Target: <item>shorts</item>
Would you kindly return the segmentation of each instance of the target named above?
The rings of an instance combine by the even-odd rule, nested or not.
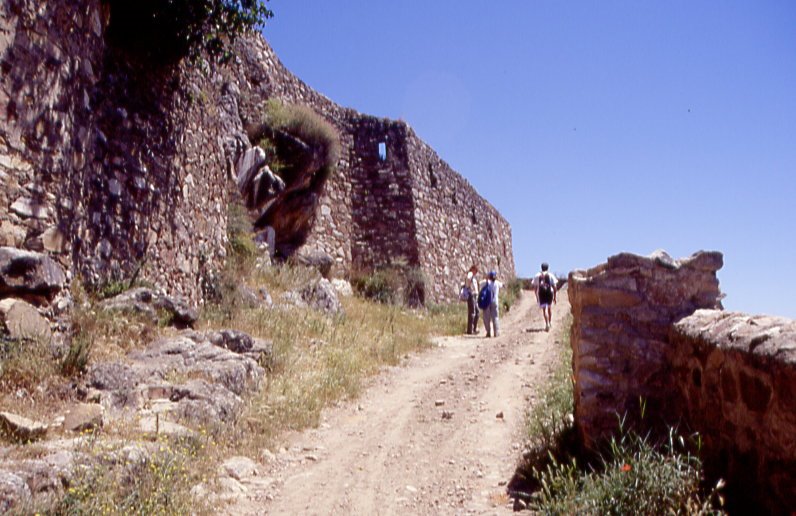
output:
[[[539,305],[542,309],[547,308],[551,306],[551,303],[544,303],[540,302]]]
[[[554,296],[552,291],[546,291],[539,289],[539,303],[541,307],[549,306],[552,304]]]

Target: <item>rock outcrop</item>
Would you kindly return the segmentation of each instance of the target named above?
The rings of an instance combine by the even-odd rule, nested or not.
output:
[[[232,421],[242,405],[241,396],[258,386],[265,373],[261,363],[266,363],[271,353],[271,344],[232,330],[203,333],[187,331],[173,338],[163,338],[153,343],[146,350],[129,353],[127,362],[107,362],[92,366],[88,373],[88,388],[99,390],[101,403],[113,411],[143,409],[157,400],[166,400],[172,403],[169,412],[179,419],[204,424]]]
[[[151,289],[141,287],[131,289],[102,302],[99,306],[105,310],[129,312],[142,315],[157,323],[162,314],[168,322],[179,327],[191,326],[198,320],[198,313],[186,303],[176,298],[156,292]]]

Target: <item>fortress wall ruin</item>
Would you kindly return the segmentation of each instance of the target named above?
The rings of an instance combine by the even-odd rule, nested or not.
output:
[[[315,221],[305,247],[319,250],[332,256],[345,274],[401,261],[421,268],[429,280],[429,298],[434,301],[449,300],[455,296],[464,271],[475,262],[484,270],[495,268],[505,280],[515,275],[510,225],[464,178],[452,169],[404,122],[374,117],[341,107],[309,87],[286,69],[263,38],[254,38],[239,46],[243,66],[236,72],[241,93],[241,112],[244,118],[255,118],[267,98],[277,98],[288,102],[308,105],[336,127],[341,137],[342,150],[336,171],[329,179],[320,199]],[[386,159],[379,158],[379,144],[384,144]]]
[[[78,271],[85,282],[99,286],[109,281],[148,280],[197,304],[202,298],[201,285],[204,272],[222,267],[226,240],[226,160],[223,148],[224,136],[240,130],[233,105],[226,101],[219,74],[201,74],[192,69],[144,70],[125,65],[104,42],[109,14],[98,0],[44,3],[10,0],[0,8],[0,58],[3,70],[0,86],[0,163],[3,185],[0,202],[3,245],[49,252],[68,270]]]
[[[512,246],[511,227],[495,208],[481,198],[470,184],[437,155],[438,154],[411,131],[408,138],[409,163],[414,183],[416,209],[415,213],[420,262],[430,279],[430,290],[436,299],[448,298],[457,292],[463,278],[463,273],[475,263],[484,274],[490,270],[496,270],[504,281],[515,276],[515,269]]]
[[[575,422],[585,447],[595,449],[602,440],[617,432],[619,417],[625,417],[625,428],[665,436],[672,425],[685,435],[698,431],[702,443],[701,454],[712,483],[723,477],[728,483],[729,503],[736,509],[765,507],[771,514],[792,510],[796,494],[796,359],[796,322],[787,319],[721,312],[719,284],[716,273],[723,263],[721,253],[701,252],[679,261],[659,251],[649,257],[622,254],[608,258],[608,262],[586,271],[571,272],[568,285],[573,321],[571,333],[575,387]]]
[[[376,118],[340,106],[313,90],[285,69],[263,38],[257,35],[238,40],[238,62],[209,72],[187,65],[167,69],[133,64],[105,41],[110,14],[99,0],[56,1],[42,4],[25,0],[9,0],[0,6],[0,182],[0,244],[47,252],[57,258],[63,266],[94,286],[135,278],[148,281],[199,305],[225,260],[227,210],[231,172],[236,158],[251,145],[244,131],[246,122],[255,122],[265,101],[271,98],[308,105],[338,128],[342,150],[336,170],[327,181],[315,207],[315,218],[304,247],[331,255],[344,275],[356,267],[373,268],[398,260],[421,267],[434,285],[430,300],[451,299],[462,270],[479,257],[486,257],[484,267],[498,267],[495,249],[499,249],[500,267],[507,275],[513,273],[510,229],[501,216],[402,122]],[[448,237],[471,223],[473,210],[492,225],[493,234],[469,240]],[[463,201],[458,209],[442,197],[435,200],[443,188]],[[428,163],[438,168],[439,188],[429,187]],[[379,157],[380,144],[385,143],[386,159]]]

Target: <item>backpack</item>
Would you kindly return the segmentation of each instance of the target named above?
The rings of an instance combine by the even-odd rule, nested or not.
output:
[[[465,285],[464,284],[461,288],[459,296],[459,300],[462,301],[467,301],[469,298],[471,294],[470,288],[469,288]]]
[[[547,296],[552,297],[553,293],[553,288],[552,281],[548,273],[543,273],[540,278],[539,285],[539,292],[540,296],[543,294]]]
[[[479,292],[477,301],[479,309],[483,310],[487,308],[492,304],[493,298],[493,292],[490,287],[489,282],[486,282]]]

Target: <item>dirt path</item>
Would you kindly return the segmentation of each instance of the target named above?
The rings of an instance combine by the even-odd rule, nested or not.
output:
[[[438,346],[426,353],[409,358],[403,366],[388,369],[375,378],[359,400],[324,412],[322,426],[290,437],[289,446],[271,458],[255,484],[226,509],[235,514],[489,514],[510,512],[504,492],[520,454],[521,430],[527,405],[542,384],[556,355],[554,341],[560,339],[561,321],[570,309],[564,291],[554,311],[553,331],[546,333],[532,294],[526,292],[512,311],[501,318],[501,336],[495,339],[485,339],[482,326],[480,335],[438,338]],[[453,413],[448,419],[443,412]]]

